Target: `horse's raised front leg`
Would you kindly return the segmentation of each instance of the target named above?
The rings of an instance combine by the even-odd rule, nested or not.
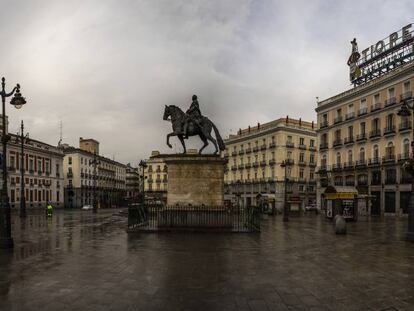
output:
[[[180,134],[176,136],[179,138],[179,139],[183,147],[183,152],[185,155],[186,151],[186,148],[184,139],[182,134]]]
[[[171,133],[169,133],[166,138],[167,138],[166,141],[167,145],[171,148],[172,148],[172,146],[169,142],[170,137],[172,136],[176,136],[177,134],[173,132]]]

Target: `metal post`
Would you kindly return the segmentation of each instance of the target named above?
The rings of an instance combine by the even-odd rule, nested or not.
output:
[[[411,173],[411,192],[409,204],[408,209],[408,230],[406,236],[407,240],[412,241],[414,241],[414,173],[412,170]],[[414,105],[413,103],[412,112],[412,121],[413,125],[412,130],[412,137],[411,148],[412,146],[411,163],[413,166],[414,162]]]
[[[24,172],[24,144],[25,140],[24,131],[24,124],[22,119],[21,124],[21,136],[20,134],[21,142],[21,149],[20,170],[20,176],[21,174],[20,181],[20,217],[26,217],[26,208],[25,193]]]
[[[0,248],[13,248],[13,240],[11,234],[11,219],[7,185],[7,145],[8,137],[6,133],[6,116],[5,101],[6,97],[5,88],[5,80],[6,79],[2,78],[2,90],[1,92],[2,102],[2,152],[2,176],[3,182],[1,196],[1,207],[2,211],[0,244]]]
[[[96,195],[97,179],[97,156],[95,151],[94,153],[94,158],[93,163],[94,169],[93,176],[94,180],[93,181],[93,213],[97,213],[97,199]]]
[[[283,218],[283,222],[288,222],[289,220],[289,213],[287,201],[287,186],[288,182],[287,173],[287,161],[285,161],[284,164],[284,203]]]

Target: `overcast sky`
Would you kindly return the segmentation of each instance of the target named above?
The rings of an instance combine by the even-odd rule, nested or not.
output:
[[[82,1],[15,1],[1,1],[0,26],[0,75],[4,75],[9,90],[17,83],[21,83],[21,91],[29,103],[19,111],[7,105],[11,132],[17,132],[20,120],[24,120],[31,137],[56,145],[59,140],[59,121],[63,122],[63,141],[77,147],[79,137],[94,138],[100,141],[101,154],[125,163],[130,162],[136,164],[140,158],[148,157],[151,150],[170,151],[165,145],[165,135],[171,131],[171,125],[162,119],[164,106],[174,104],[185,110],[190,106],[192,93],[198,95],[202,112],[215,122],[224,137],[248,126],[286,116],[316,121],[315,96],[323,99],[350,88],[346,62],[351,50],[350,41],[356,36],[361,50],[414,21],[414,1],[342,1],[331,1],[202,0]],[[188,143],[197,149],[202,143],[194,139]],[[174,151],[181,151],[179,144],[173,137]]]

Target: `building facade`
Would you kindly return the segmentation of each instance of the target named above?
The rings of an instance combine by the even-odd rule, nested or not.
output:
[[[99,144],[96,140],[80,138],[80,147],[77,148],[66,145],[61,145],[64,152],[63,170],[64,174],[65,198],[65,206],[71,208],[79,208],[85,205],[92,205],[95,197],[99,207],[105,208],[122,206],[125,197],[126,185],[126,165],[99,155]]]
[[[23,181],[25,194],[26,208],[44,208],[48,202],[57,207],[64,207],[64,202],[63,153],[58,147],[32,139],[25,139],[24,144],[23,161],[24,177]],[[20,136],[9,133],[10,137],[7,148],[8,183],[8,192],[11,208],[20,208],[21,190],[21,143]]]
[[[141,193],[142,189],[140,186],[140,175],[139,168],[133,167],[129,164],[127,164],[126,169],[126,199],[131,200],[138,198],[139,194]]]
[[[145,196],[146,200],[153,201],[159,201],[166,202],[167,192],[167,186],[168,176],[167,165],[166,165],[162,154],[157,151],[153,151],[150,158],[146,162],[146,166],[144,172],[144,186]]]
[[[379,77],[330,98],[319,102],[316,110],[318,117],[318,137],[320,142],[319,153],[318,171],[320,178],[317,190],[318,208],[324,209],[323,193],[328,184],[339,186],[353,186],[357,188],[359,194],[367,195],[371,198],[368,212],[372,215],[402,215],[407,213],[411,184],[410,176],[402,170],[402,165],[410,156],[410,145],[412,141],[412,117],[401,117],[396,114],[404,101],[412,105],[412,92],[414,81],[414,63],[411,62],[401,66]]]
[[[314,204],[316,199],[316,188],[315,169],[317,162],[317,150],[316,133],[313,122],[307,122],[286,117],[245,129],[240,129],[236,135],[231,135],[225,140],[226,148],[222,155],[229,160],[225,174],[225,199],[247,206],[256,205],[259,197],[267,197],[273,206],[278,209],[283,207],[285,192],[285,170],[288,182],[286,186],[287,200],[299,202],[302,207],[308,204]],[[287,163],[287,167],[282,167],[281,163]]]

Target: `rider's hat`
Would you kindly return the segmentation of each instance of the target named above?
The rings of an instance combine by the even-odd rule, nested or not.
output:
[[[197,96],[195,95],[193,95],[192,98],[193,102],[195,100],[197,100]]]

